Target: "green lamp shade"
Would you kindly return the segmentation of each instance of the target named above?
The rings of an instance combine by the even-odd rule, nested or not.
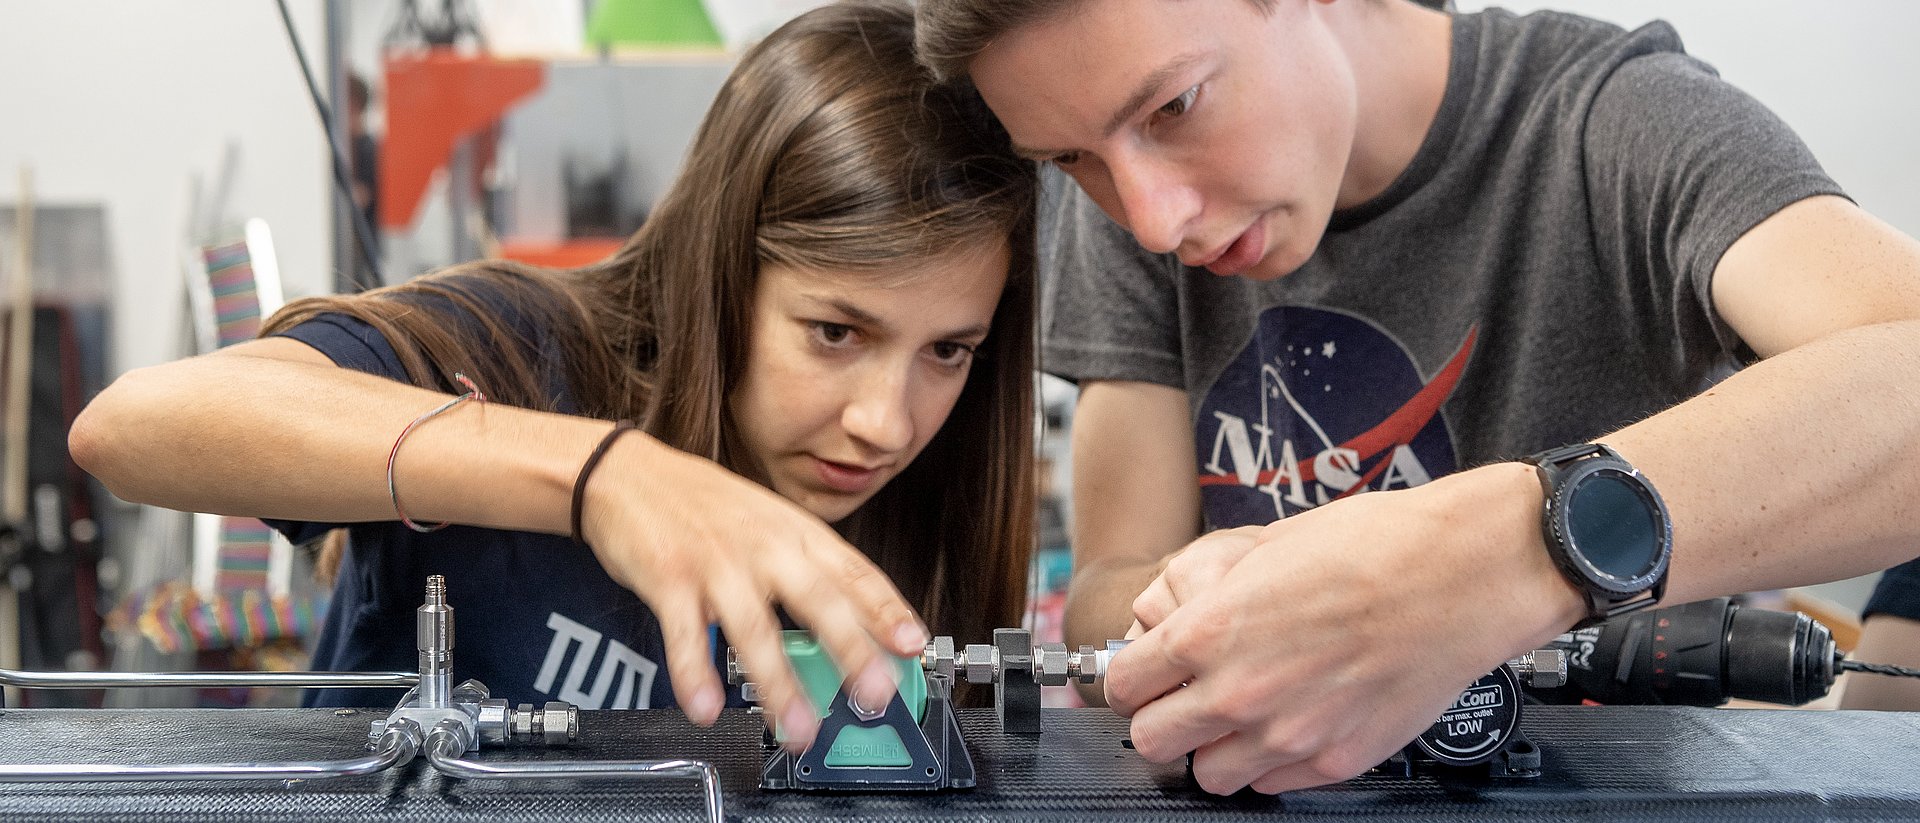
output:
[[[648,47],[722,46],[722,41],[699,0],[601,0],[594,7],[586,29],[587,43],[593,47],[631,46]]]

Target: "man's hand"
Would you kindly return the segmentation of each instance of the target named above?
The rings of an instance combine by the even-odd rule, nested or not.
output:
[[[1194,544],[1190,562],[1177,559],[1137,607],[1148,630],[1114,661],[1106,681],[1107,698],[1118,712],[1132,717],[1132,740],[1143,756],[1162,763],[1194,751],[1194,773],[1202,788],[1224,795],[1248,786],[1269,794],[1351,778],[1385,760],[1433,722],[1464,687],[1505,660],[1561,632],[1583,613],[1578,592],[1552,567],[1539,534],[1540,489],[1530,466],[1503,464],[1457,474],[1416,489],[1363,494],[1265,526],[1250,546],[1238,530]]]
[[[1231,569],[1255,547],[1265,526],[1246,526],[1212,532],[1199,538],[1161,561],[1154,579],[1132,604],[1136,630],[1130,636],[1159,625],[1184,601],[1215,588]]]

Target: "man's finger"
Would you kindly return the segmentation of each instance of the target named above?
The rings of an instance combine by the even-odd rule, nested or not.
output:
[[[1136,621],[1145,629],[1150,629],[1164,621],[1179,604],[1164,573],[1155,578],[1133,602],[1132,607]]]
[[[1303,736],[1276,735],[1270,722],[1256,722],[1198,747],[1194,753],[1192,768],[1196,782],[1209,792],[1224,795],[1236,792],[1283,767],[1300,762],[1318,753],[1320,740]]]
[[[1144,758],[1154,762],[1169,762],[1214,742],[1246,725],[1244,701],[1207,681],[1196,681],[1186,687],[1176,686],[1131,713],[1130,735],[1135,748]],[[1130,655],[1138,645],[1137,641],[1126,650]]]
[[[1130,716],[1152,701],[1177,688],[1193,676],[1192,668],[1170,654],[1169,634],[1162,627],[1147,631],[1110,661],[1105,681],[1105,693],[1110,707],[1123,716]]]

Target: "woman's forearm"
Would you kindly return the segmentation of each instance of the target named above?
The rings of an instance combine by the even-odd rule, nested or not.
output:
[[[388,453],[407,424],[452,396],[335,366],[304,343],[268,338],[218,353],[132,371],[112,383],[77,418],[69,439],[75,460],[123,499],[177,509],[323,522],[354,522],[396,519],[385,476]],[[423,424],[407,436],[395,459],[395,483],[408,516],[419,523],[447,521],[509,529],[566,533],[571,485],[580,462],[609,427],[606,422],[468,401]]]

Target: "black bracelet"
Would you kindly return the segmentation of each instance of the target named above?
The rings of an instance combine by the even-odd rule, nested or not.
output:
[[[584,490],[589,477],[614,442],[625,432],[636,430],[636,425],[630,421],[619,421],[602,439],[584,462],[578,474],[572,491],[571,508],[571,536],[574,541],[582,545],[586,544],[582,532],[582,519],[584,499]]]

